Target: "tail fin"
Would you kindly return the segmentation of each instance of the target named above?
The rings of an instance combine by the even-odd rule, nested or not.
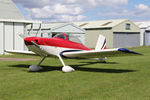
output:
[[[99,38],[98,38],[95,50],[99,50],[106,49],[106,39],[103,35],[99,35]]]

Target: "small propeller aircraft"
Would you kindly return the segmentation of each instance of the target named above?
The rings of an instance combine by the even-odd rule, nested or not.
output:
[[[89,59],[93,58],[94,59],[98,59],[104,61],[106,60],[106,57],[112,57],[122,55],[120,56],[127,55],[142,55],[139,53],[135,52],[128,49],[122,48],[106,49],[106,39],[104,36],[100,35],[99,35],[95,50],[93,50],[83,45],[78,38],[72,35],[68,35],[64,33],[60,33],[51,38],[35,37],[26,37],[20,34],[20,35],[24,40],[26,46],[28,47],[29,51],[25,51],[5,50],[5,52],[10,53],[30,54],[36,54],[44,57],[42,59],[37,65],[33,65],[29,66],[29,71],[38,71],[42,69],[42,67],[40,67],[40,65],[44,60],[46,57],[50,56],[54,56],[58,57],[63,66],[62,69],[63,72],[70,72],[75,71],[71,66],[67,66],[64,62],[62,58],[66,58],[83,59]]]

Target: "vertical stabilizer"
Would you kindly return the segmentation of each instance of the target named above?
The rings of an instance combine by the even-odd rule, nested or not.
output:
[[[99,50],[106,49],[106,39],[103,35],[99,35],[96,46],[95,50]]]

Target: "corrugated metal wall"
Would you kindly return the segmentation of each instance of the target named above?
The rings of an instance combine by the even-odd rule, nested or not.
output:
[[[0,54],[4,54],[4,50],[25,50],[24,44],[24,40],[19,36],[20,33],[23,34],[25,33],[25,28],[24,23],[20,23],[8,22],[0,22]]]
[[[4,23],[4,46],[5,44],[4,49],[7,50],[14,50],[14,34],[13,23]]]
[[[3,22],[0,22],[0,54],[2,54],[4,50],[3,39]]]
[[[95,48],[96,46],[97,41],[100,34],[106,37],[106,44],[107,48],[113,48],[113,32],[111,30],[107,30],[106,28],[106,30],[102,30],[98,29],[99,30],[86,30],[85,39],[85,45],[90,48]]]
[[[145,34],[145,44],[146,46],[150,45],[150,32],[148,30]]]
[[[21,37],[17,34],[24,34],[25,32],[25,25],[22,23],[14,23],[14,49],[17,50],[24,50],[24,42],[22,38],[19,38]]]
[[[73,35],[78,38],[81,42],[81,43],[85,45],[85,34],[74,33],[70,33]]]
[[[140,46],[140,33],[114,33],[113,36],[113,47],[133,47]]]

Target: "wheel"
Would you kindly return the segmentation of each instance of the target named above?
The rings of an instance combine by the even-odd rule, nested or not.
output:
[[[42,67],[41,67],[37,65],[33,65],[29,66],[29,71],[34,72],[42,70]]]
[[[63,68],[62,66],[62,71],[66,73],[68,72],[72,72],[76,70],[69,66],[64,66]]]

